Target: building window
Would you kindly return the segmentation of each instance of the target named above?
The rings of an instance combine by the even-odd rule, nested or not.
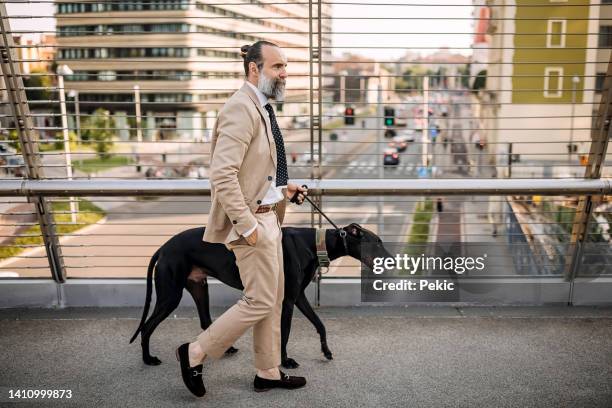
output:
[[[548,20],[547,31],[546,44],[547,48],[561,48],[565,47],[566,30],[567,20],[554,19]]]
[[[606,72],[601,72],[603,73],[598,73],[596,74],[595,91],[596,93],[600,93],[603,91],[604,83],[606,76]]]
[[[101,81],[114,81],[117,79],[115,71],[99,71],[98,74],[98,80]]]
[[[558,98],[562,96],[563,74],[563,67],[549,67],[545,68],[544,81],[544,97],[551,98]]]
[[[598,41],[599,47],[604,47],[608,48],[612,47],[612,26],[606,25],[601,25],[600,28]]]
[[[77,3],[66,3],[57,5],[57,10],[59,14],[68,13],[101,12],[120,11],[162,10],[185,10],[189,9],[189,4],[188,0],[141,0],[137,2],[115,2],[111,3],[99,2]]]

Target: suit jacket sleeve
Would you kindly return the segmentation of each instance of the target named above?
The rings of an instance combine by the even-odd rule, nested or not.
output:
[[[225,212],[229,217],[236,231],[241,235],[248,231],[257,224],[257,220],[248,207],[238,181],[238,173],[244,158],[254,134],[254,121],[245,105],[241,103],[235,103],[227,106],[219,113],[217,127],[218,136],[214,152],[211,159],[210,181],[215,188],[215,193],[218,200]]]

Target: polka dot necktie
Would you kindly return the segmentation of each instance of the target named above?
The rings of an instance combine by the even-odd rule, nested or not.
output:
[[[272,130],[276,146],[277,154],[277,163],[276,182],[276,186],[286,186],[288,178],[288,172],[283,138],[272,107],[269,103],[264,106],[269,113]]]

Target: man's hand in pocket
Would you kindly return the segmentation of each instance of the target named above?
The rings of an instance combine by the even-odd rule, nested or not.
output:
[[[256,243],[258,238],[257,232],[257,228],[255,228],[255,229],[252,233],[247,236],[245,236],[245,239],[250,246],[255,246]]]

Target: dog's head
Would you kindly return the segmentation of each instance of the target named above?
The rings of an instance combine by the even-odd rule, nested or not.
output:
[[[342,228],[346,233],[346,246],[348,251],[347,255],[348,255],[360,261],[370,268],[373,268],[374,258],[381,257],[391,257],[390,253],[384,247],[381,239],[373,232],[355,223],[349,225]]]

